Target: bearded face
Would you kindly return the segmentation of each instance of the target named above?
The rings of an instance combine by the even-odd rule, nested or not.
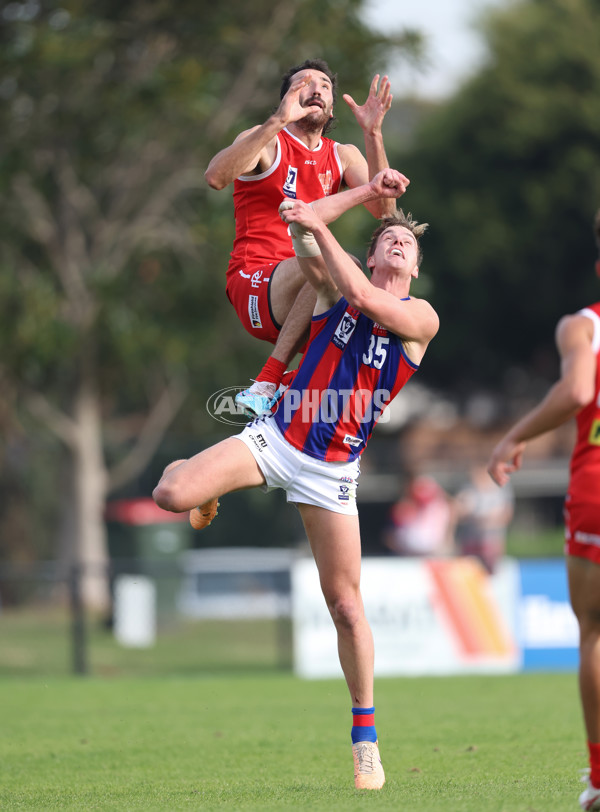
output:
[[[331,82],[326,75],[318,71],[307,71],[295,75],[294,79],[301,77],[305,73],[310,76],[310,82],[302,91],[299,101],[302,107],[308,108],[312,106],[318,106],[321,110],[308,113],[305,117],[296,122],[298,126],[306,132],[320,132],[326,125],[333,114],[333,92]]]
[[[302,106],[308,106],[318,104],[322,104],[321,113],[315,112],[307,114],[307,116],[297,122],[305,131],[310,132],[320,131],[324,128],[331,117],[332,111],[332,105],[326,105],[319,98],[314,98]]]

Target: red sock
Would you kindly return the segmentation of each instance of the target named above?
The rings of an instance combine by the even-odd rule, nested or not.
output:
[[[285,372],[283,376],[282,375],[281,385],[288,387],[292,384],[294,378],[298,370],[294,369],[295,370],[290,370]]]
[[[590,774],[590,781],[595,788],[600,788],[600,743],[593,743],[588,741],[588,747],[591,771]]]
[[[271,356],[270,356],[255,380],[257,381],[272,382],[279,385],[286,370],[287,365]]]

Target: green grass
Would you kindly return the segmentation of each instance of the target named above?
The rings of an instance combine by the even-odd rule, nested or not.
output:
[[[291,665],[291,629],[288,620],[216,621],[201,621],[171,620],[160,625],[155,645],[145,649],[124,648],[117,643],[112,632],[96,618],[88,617],[86,624],[86,660],[89,673],[94,676],[178,676],[242,671],[246,674],[276,672]],[[48,608],[6,610],[0,613],[0,676],[62,676],[72,672],[73,654],[70,617],[66,609]]]
[[[563,557],[564,541],[564,525],[554,527],[540,528],[527,532],[521,529],[510,529],[507,536],[506,553],[510,557],[527,559],[536,558],[559,558]]]
[[[354,791],[349,736],[350,714],[345,685],[341,680],[306,682],[285,674],[260,677],[181,678],[99,678],[3,679],[0,683],[0,810],[257,810],[278,809],[321,810],[387,810],[465,812],[559,812],[577,808],[578,769],[587,764],[575,674],[555,674],[378,680],[376,688],[377,725],[388,782],[381,792],[363,794]]]

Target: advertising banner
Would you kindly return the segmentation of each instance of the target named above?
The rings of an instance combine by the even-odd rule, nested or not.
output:
[[[522,654],[522,666],[524,670],[570,670],[578,667],[578,624],[569,603],[568,586],[565,562],[561,559],[520,561],[520,588],[518,622],[518,640]]]
[[[495,577],[490,579],[477,560],[469,558],[445,559],[406,559],[372,558],[363,560],[361,587],[367,617],[373,632],[375,644],[375,673],[380,676],[432,674],[487,673],[505,673],[517,670],[520,665],[520,654],[515,638],[516,616],[519,594],[519,571],[517,562],[506,560]],[[310,678],[341,676],[337,653],[336,633],[321,592],[315,563],[310,559],[302,559],[294,564],[292,572],[292,611],[294,631],[294,658],[296,674]]]

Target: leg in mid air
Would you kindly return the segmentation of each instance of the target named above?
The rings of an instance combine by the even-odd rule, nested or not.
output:
[[[264,485],[264,477],[254,458],[246,445],[235,437],[231,437],[186,460],[176,460],[167,466],[153,492],[153,500],[163,509],[174,512],[183,512],[190,511],[190,522],[195,529],[202,529],[210,524],[217,512],[219,497],[230,492]]]
[[[270,412],[284,375],[289,365],[308,340],[311,320],[316,300],[316,295],[311,285],[307,283],[296,258],[282,261],[273,272],[269,287],[269,308],[275,322],[282,325],[273,351],[252,385],[236,397],[236,403],[249,417],[254,418]]]

